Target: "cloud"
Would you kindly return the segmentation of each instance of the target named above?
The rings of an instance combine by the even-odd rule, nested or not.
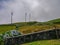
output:
[[[27,21],[29,21],[29,14],[31,14],[31,21],[45,21],[57,18],[60,18],[60,14],[59,16],[60,12],[60,7],[59,3],[60,5],[60,0],[0,0],[0,24],[10,23],[11,22],[10,18],[11,20],[11,12],[13,12],[14,13],[13,18],[13,22],[24,22],[25,20],[25,13],[27,13]]]

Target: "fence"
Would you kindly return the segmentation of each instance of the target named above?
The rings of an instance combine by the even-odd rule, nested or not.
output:
[[[29,34],[21,35],[17,37],[8,38],[4,40],[4,45],[20,45],[21,44],[30,42],[40,40],[44,40],[57,39],[58,38],[59,40],[60,36],[60,29],[54,29],[52,30],[42,31],[34,33]]]

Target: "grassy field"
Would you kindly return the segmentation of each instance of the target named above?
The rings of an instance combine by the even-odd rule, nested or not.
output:
[[[3,33],[5,33],[7,31],[16,29],[16,24],[18,28],[18,31],[22,33],[22,34],[26,34],[36,32],[44,30],[54,29],[56,26],[56,28],[60,28],[60,18],[58,19],[57,19],[45,22],[35,22],[37,21],[29,22],[23,22],[13,23],[13,25],[9,24],[6,24],[0,25],[0,34]],[[21,45],[60,45],[60,40],[41,40],[43,41],[38,41],[29,43],[23,44]]]
[[[29,43],[23,44],[21,45],[60,45],[60,39],[56,39],[58,40],[47,40],[37,41]]]
[[[15,29],[15,26],[5,25],[0,25],[0,33],[3,33],[7,31]]]
[[[54,27],[59,28],[60,28],[60,18],[58,19],[57,19],[45,22],[35,22],[37,21],[29,22],[25,22],[13,23],[13,25],[9,24],[6,24],[0,25],[0,33],[3,33],[10,30],[16,29],[16,24],[18,28],[18,32],[19,30],[22,34],[26,34],[36,32],[40,31],[45,30],[53,29]]]
[[[22,26],[18,26],[18,31],[22,33],[22,34],[26,34],[36,32],[40,31],[45,30],[53,29],[55,27],[48,25],[26,25]],[[16,29],[16,26],[14,25],[10,26],[12,25],[0,25],[0,33],[3,33],[10,30]],[[60,24],[55,24],[57,28],[60,28]]]

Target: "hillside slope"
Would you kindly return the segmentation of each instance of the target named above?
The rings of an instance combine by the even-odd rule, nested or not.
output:
[[[48,21],[48,22],[58,24],[60,24],[60,18],[59,18],[57,19],[56,19]]]
[[[14,23],[11,25],[12,24],[8,24],[0,25],[0,33],[3,33],[9,30],[12,30],[17,28],[18,30],[19,31],[23,33],[24,34],[31,33],[44,30],[53,29],[54,27],[53,28],[54,24],[57,28],[60,28],[60,18],[52,20],[45,22],[35,22],[37,21],[29,22],[22,22]]]

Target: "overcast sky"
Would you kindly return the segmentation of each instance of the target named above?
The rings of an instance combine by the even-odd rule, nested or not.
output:
[[[46,21],[51,20],[56,18],[60,18],[60,0],[0,0],[0,24],[10,23],[11,22],[10,18],[11,20],[11,12],[13,12],[13,22],[24,22],[25,20],[25,13],[27,13],[27,21],[29,21],[29,13],[31,16],[31,21]]]

